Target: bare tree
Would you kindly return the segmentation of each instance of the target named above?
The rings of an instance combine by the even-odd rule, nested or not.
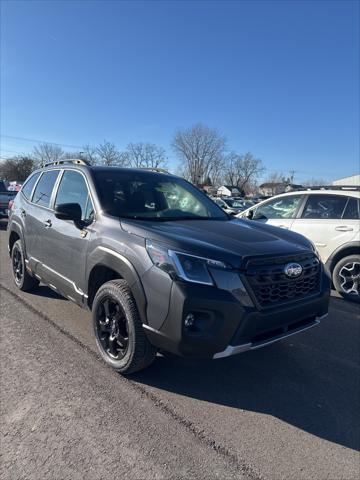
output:
[[[125,154],[127,159],[130,166],[137,168],[166,168],[166,153],[164,149],[153,144],[149,143],[144,143],[140,142],[138,143],[130,143],[127,147]]]
[[[72,152],[65,152],[62,158],[65,159],[80,159],[85,161],[92,165],[99,163],[99,158],[96,152],[96,147],[93,147],[89,145],[85,145],[81,150]]]
[[[30,174],[36,167],[36,163],[32,157],[26,156],[18,156],[6,159],[0,163],[0,178],[10,181],[14,181],[23,182]]]
[[[60,160],[64,156],[64,152],[60,146],[47,143],[42,143],[34,147],[33,152],[33,158],[42,166],[48,163]]]
[[[226,158],[225,170],[225,174],[224,176],[225,182],[232,186],[236,186],[241,192],[249,193],[253,189],[253,185],[256,184],[258,178],[264,170],[261,159],[255,158],[249,151],[243,155],[240,155],[232,151]]]
[[[96,147],[92,146],[93,145],[86,144],[85,146],[84,144],[81,154],[81,158],[85,159],[89,164],[94,165],[98,164],[99,162],[99,156],[98,156]]]
[[[103,143],[99,145],[96,149],[96,154],[98,155],[100,163],[104,165],[109,166],[122,165],[124,160],[123,156],[121,154],[113,142],[104,141]]]
[[[218,175],[223,158],[226,145],[226,139],[216,130],[201,124],[197,124],[187,129],[180,129],[176,132],[172,142],[172,147],[180,160],[183,174],[190,181],[195,184],[202,184],[207,177],[212,178],[214,174]]]
[[[63,160],[69,159],[67,160],[74,159],[81,159],[82,157],[82,152],[80,151],[76,151],[72,152],[65,152],[61,158]]]
[[[264,182],[265,183],[284,183],[286,182],[286,178],[282,172],[273,171],[272,173],[267,176]]]

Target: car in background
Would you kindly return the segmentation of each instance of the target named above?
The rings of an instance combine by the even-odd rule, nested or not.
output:
[[[247,208],[247,207],[243,199],[239,198],[227,197],[211,197],[214,202],[219,206],[227,213],[231,215],[236,215],[238,214]]]
[[[276,226],[302,234],[312,241],[317,249],[322,260],[326,265],[331,273],[334,287],[344,298],[360,302],[360,187],[324,187],[320,188],[294,191],[275,196],[256,205],[240,213],[237,217],[244,218]]]
[[[8,189],[8,191],[15,191],[17,192],[21,190],[22,184],[15,181],[11,182],[9,182]]]
[[[10,191],[7,189],[7,185],[5,181],[4,180],[0,180],[0,218],[7,217],[8,217],[9,208],[9,204],[10,200],[13,200],[17,193],[16,191]]]

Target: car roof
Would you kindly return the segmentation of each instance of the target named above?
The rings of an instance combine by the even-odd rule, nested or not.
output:
[[[163,169],[157,168],[136,168],[113,166],[105,166],[91,165],[86,162],[82,160],[76,159],[72,159],[70,160],[62,160],[55,162],[49,163],[35,171],[40,172],[47,171],[60,168],[62,169],[66,168],[73,169],[81,171],[104,172],[115,172],[133,174],[161,175],[172,177],[177,177]]]
[[[276,195],[263,200],[263,202],[276,198],[279,198],[294,195],[307,195],[311,194],[334,195],[343,195],[352,196],[356,198],[360,198],[360,191],[354,189],[360,187],[346,187],[342,188],[337,188],[331,189],[327,188],[296,190],[292,190],[292,191]]]

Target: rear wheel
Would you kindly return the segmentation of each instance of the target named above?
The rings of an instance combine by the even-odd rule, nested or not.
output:
[[[25,291],[31,291],[35,289],[39,286],[39,281],[28,273],[25,263],[25,258],[21,240],[17,240],[14,244],[11,253],[12,269],[13,277],[15,284],[20,290]]]
[[[145,368],[152,363],[156,355],[156,349],[148,340],[143,330],[142,324],[133,295],[126,281],[122,280],[113,280],[104,284],[98,291],[94,300],[92,309],[94,333],[99,350],[103,359],[117,371],[123,374],[130,374]]]
[[[344,298],[360,303],[360,256],[356,255],[350,255],[340,260],[336,265],[333,272],[333,282],[336,289]]]

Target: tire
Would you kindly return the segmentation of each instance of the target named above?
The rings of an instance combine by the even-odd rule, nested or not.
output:
[[[360,303],[360,255],[351,255],[341,259],[336,265],[333,271],[333,283],[338,293],[348,300]]]
[[[39,280],[29,274],[26,268],[25,259],[24,253],[21,240],[19,238],[14,244],[11,252],[12,270],[13,278],[14,282],[18,289],[24,291],[29,292],[36,289],[39,285]]]
[[[156,354],[156,349],[148,340],[143,330],[142,323],[138,311],[135,300],[126,281],[122,280],[112,280],[101,286],[95,296],[92,308],[93,328],[96,341],[98,347],[101,355],[105,362],[121,374],[128,375],[147,367],[154,361]]]

